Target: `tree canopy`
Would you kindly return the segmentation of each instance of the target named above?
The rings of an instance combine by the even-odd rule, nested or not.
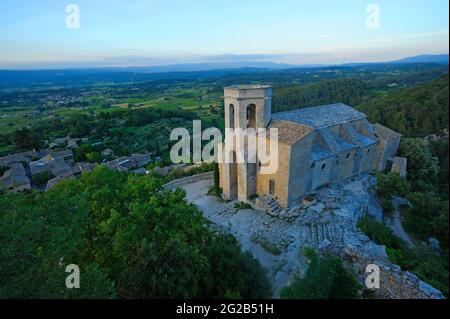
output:
[[[358,109],[367,114],[370,121],[380,123],[408,137],[422,137],[439,131],[448,127],[449,93],[449,78],[447,74],[427,83],[404,89],[393,90],[363,103],[358,105]]]
[[[288,299],[354,299],[359,297],[361,288],[357,281],[356,276],[351,270],[344,268],[340,259],[332,256],[322,257],[318,256],[316,252],[309,248],[305,248],[304,255],[310,260],[310,265],[304,278],[298,279],[289,287],[283,288],[281,292],[281,298]]]
[[[114,172],[103,166],[99,166],[91,174],[84,174],[79,180],[68,180],[60,183],[46,193],[33,192],[29,195],[7,194],[0,197],[1,216],[0,223],[0,298],[95,298],[99,297],[144,298],[224,298],[228,297],[257,298],[268,297],[272,294],[263,268],[249,253],[242,253],[236,240],[229,235],[213,231],[197,209],[184,200],[185,192],[179,189],[174,192],[164,190],[159,179],[149,176],[137,176]],[[69,264],[77,264],[81,268],[80,289],[66,289],[65,284],[65,267]]]

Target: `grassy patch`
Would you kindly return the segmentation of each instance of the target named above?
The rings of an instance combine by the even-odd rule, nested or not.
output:
[[[240,202],[235,204],[234,205],[234,209],[238,210],[251,209],[252,209],[252,206],[250,204],[242,202]]]

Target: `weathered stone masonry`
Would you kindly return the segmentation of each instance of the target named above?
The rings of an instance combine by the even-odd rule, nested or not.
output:
[[[224,197],[231,200],[246,201],[254,195],[267,195],[274,198],[283,207],[298,204],[306,195],[327,184],[344,182],[354,176],[376,170],[384,170],[390,167],[390,162],[397,152],[401,135],[379,124],[372,124],[367,121],[367,116],[347,105],[340,103],[300,109],[285,112],[271,113],[272,87],[265,85],[241,85],[228,87],[224,90],[225,128],[255,128],[278,128],[278,171],[273,174],[261,174],[258,165],[258,158],[255,164],[249,162],[239,163],[221,163],[220,168],[220,181]],[[234,142],[230,157],[236,159],[236,142]],[[272,137],[268,134],[263,137],[268,140]],[[227,148],[221,145],[223,151]]]

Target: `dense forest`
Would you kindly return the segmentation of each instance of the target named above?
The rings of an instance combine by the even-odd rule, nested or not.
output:
[[[412,87],[395,89],[384,92],[377,92],[373,86],[363,81],[354,79],[342,79],[330,80],[304,85],[288,85],[274,88],[273,105],[273,112],[292,110],[293,109],[335,103],[344,103],[357,108],[368,115],[369,121],[375,123],[380,123],[397,131],[403,135],[410,137],[423,137],[430,134],[438,133],[448,127],[449,93],[449,79],[448,73],[428,83],[420,84]]]
[[[382,96],[374,98],[358,105],[358,109],[367,114],[371,122],[378,122],[391,128],[408,137],[423,137],[429,134],[438,133],[443,129],[448,128],[449,94],[449,76],[447,74],[429,83],[421,84],[410,88],[391,91]]]
[[[361,80],[351,79],[338,79],[334,80],[330,80],[304,85],[287,85],[274,88],[272,112],[286,111],[301,108],[334,103],[344,103],[350,105],[357,105],[369,98],[370,90],[369,85]]]
[[[164,191],[160,180],[151,176],[141,177],[113,172],[101,165],[93,173],[84,175],[78,180],[69,180],[61,183],[47,193],[34,192],[28,195],[8,194],[0,196],[0,243],[1,278],[9,280],[0,280],[0,298],[224,298],[262,298],[271,296],[270,285],[260,264],[247,253],[243,253],[233,237],[213,230],[193,205],[186,203],[181,189],[174,192]],[[65,267],[70,264],[77,264],[81,271],[80,284],[84,289],[66,289],[64,284],[66,276]]]

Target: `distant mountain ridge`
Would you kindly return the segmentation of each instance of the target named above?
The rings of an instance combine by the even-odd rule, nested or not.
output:
[[[13,88],[19,85],[71,85],[75,86],[92,84],[100,82],[107,83],[128,83],[159,80],[163,81],[170,80],[203,79],[203,80],[227,76],[230,83],[241,81],[251,82],[258,78],[259,81],[267,81],[267,78],[283,78],[287,81],[294,74],[300,74],[304,76],[312,72],[319,72],[323,79],[334,78],[330,73],[337,72],[358,72],[358,69],[370,70],[381,69],[385,70],[409,68],[441,70],[437,73],[448,73],[448,63],[445,65],[445,55],[438,56],[423,56],[407,58],[401,60],[389,62],[330,65],[296,65],[268,62],[253,62],[245,61],[233,63],[211,63],[174,65],[147,67],[125,67],[81,68],[30,70],[0,70],[0,87],[6,87]],[[240,76],[245,74],[244,78]]]
[[[396,61],[392,61],[392,63],[428,63],[445,64],[449,64],[449,55],[447,54],[441,54],[437,55],[419,55],[411,57],[407,57]]]
[[[348,63],[342,65],[349,66],[371,65],[373,64],[412,64],[427,63],[445,65],[449,65],[449,54],[438,54],[434,55],[428,54],[430,55],[420,55],[409,57],[407,57],[397,60],[381,62],[370,62]]]
[[[424,63],[447,64],[449,63],[449,54],[441,54],[439,55],[421,55],[408,57],[398,60],[382,62],[353,63],[341,64],[308,64],[300,65],[260,61],[260,62],[252,61],[230,62],[193,63],[143,67],[131,67],[89,68],[93,70],[116,72],[149,73],[185,72],[193,72],[219,70],[233,70],[246,68],[255,69],[280,70],[300,68],[317,68],[333,66],[353,66],[369,64],[385,64],[402,63],[406,64],[411,63]]]
[[[267,61],[240,61],[218,62],[193,63],[175,64],[156,66],[116,67],[97,67],[75,68],[49,69],[19,70],[7,70],[10,71],[47,71],[51,72],[58,71],[80,71],[97,72],[101,73],[105,72],[112,73],[145,73],[149,74],[158,73],[183,72],[197,72],[217,70],[234,70],[243,69],[268,70],[282,70],[300,68],[317,68],[333,66],[354,66],[380,64],[395,64],[400,63],[404,64],[423,63],[430,63],[444,65],[449,65],[449,54],[428,54],[414,56],[392,61],[376,62],[363,62],[335,64],[308,64],[298,65],[294,64],[278,63]]]

